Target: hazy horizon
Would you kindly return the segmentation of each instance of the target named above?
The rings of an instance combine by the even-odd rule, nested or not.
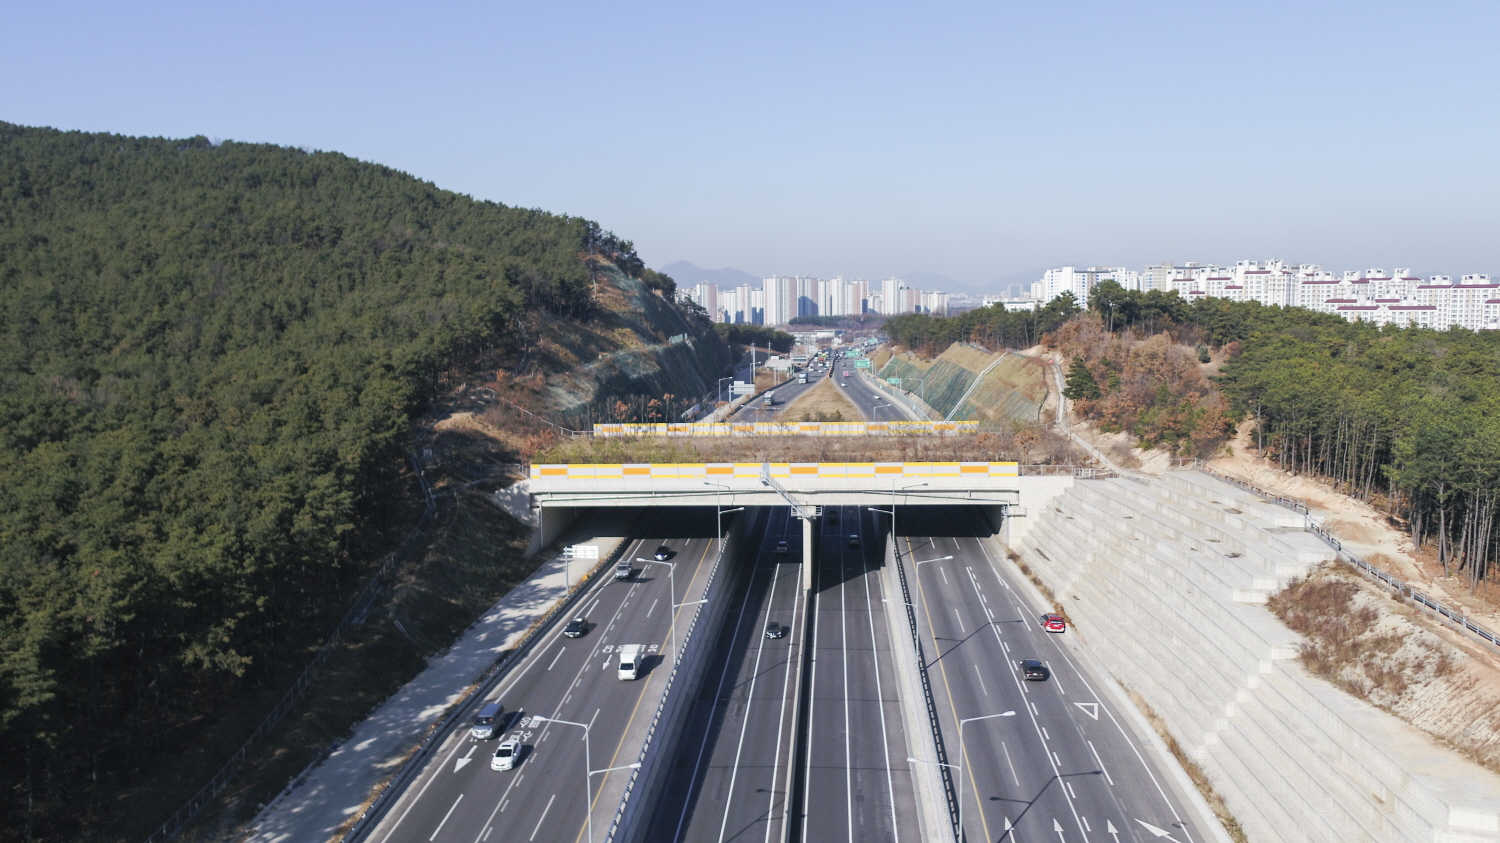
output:
[[[1410,267],[1422,275],[1500,271],[1493,190],[1500,164],[1491,149],[1500,113],[1490,35],[1500,23],[1500,6],[1477,2],[1432,5],[1268,2],[1238,7],[1179,3],[1034,5],[963,3],[936,7],[775,4],[733,10],[678,3],[648,6],[449,3],[422,12],[388,3],[348,10],[278,2],[235,7],[163,1],[146,7],[9,2],[0,119],[28,125],[155,136],[206,136],[341,151],[479,198],[590,218],[635,243],[647,265],[674,263],[825,277],[935,273],[976,288],[1038,267],[1279,258],[1343,269]]]

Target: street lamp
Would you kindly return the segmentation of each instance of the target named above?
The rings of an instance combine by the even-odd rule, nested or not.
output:
[[[675,563],[657,560],[650,560],[637,557],[636,562],[647,564],[661,564],[669,567],[669,601],[672,606],[669,615],[671,646],[674,653],[674,667],[677,663],[680,655],[675,639],[675,609],[683,606],[701,604],[707,600],[688,601],[680,604],[675,601]]]
[[[591,802],[590,797],[591,781],[590,724],[569,721],[537,715],[533,717],[533,723],[545,723],[549,722],[579,727],[584,730],[585,752],[585,808],[587,820],[588,836],[589,843],[593,843]]]
[[[892,517],[891,534],[896,556],[898,563],[900,555],[899,546],[896,540],[896,517],[895,513],[897,488],[895,479],[893,479],[892,486],[892,502],[890,511],[877,509],[873,507],[867,507],[870,511],[888,514]],[[900,487],[901,492],[910,489],[930,485],[924,482]]]
[[[940,766],[945,766],[959,770],[958,800],[959,804],[958,832],[957,840],[962,843],[964,830],[964,809],[963,786],[964,780],[962,764],[957,765],[947,764],[940,762],[927,762],[910,756],[907,761],[918,763],[928,763]],[[962,719],[958,721],[960,760],[965,759],[963,733],[965,723],[994,718],[1015,716],[1016,712],[1012,709],[1003,712]]]
[[[723,538],[721,517],[726,512],[744,511],[744,507],[739,507],[728,510],[722,510],[719,500],[720,493],[716,490],[716,528],[718,540],[720,544],[720,553],[722,553],[722,546]],[[708,485],[723,489],[733,489],[728,485],[707,481],[703,481],[704,485]]]
[[[733,375],[721,378],[719,378],[716,384],[718,399],[721,404],[723,401],[722,381],[726,380],[733,380]]]

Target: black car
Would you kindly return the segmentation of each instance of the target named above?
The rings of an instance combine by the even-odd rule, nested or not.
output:
[[[654,554],[654,558],[658,561],[665,561],[671,556],[672,552],[670,548],[664,545],[659,547],[658,547]]]
[[[768,621],[765,631],[765,637],[772,639],[778,639],[784,636],[787,628],[775,621]]]
[[[776,553],[784,555],[788,552],[788,542],[785,540],[780,540],[776,546]]]
[[[1050,675],[1048,668],[1039,660],[1035,659],[1027,659],[1020,662],[1020,667],[1026,680],[1044,681],[1048,679]]]
[[[586,632],[587,624],[585,617],[580,616],[571,620],[565,627],[563,633],[566,637],[573,638],[581,637]]]

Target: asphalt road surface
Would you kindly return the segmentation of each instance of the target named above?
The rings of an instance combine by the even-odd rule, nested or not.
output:
[[[800,523],[792,520],[787,507],[763,507],[746,535],[751,544],[736,561],[751,568],[736,584],[726,618],[679,744],[683,748],[677,755],[662,797],[653,811],[647,841],[781,841],[785,821],[798,664],[804,635]],[[764,631],[769,621],[791,627],[781,638],[767,638]],[[784,538],[789,543],[786,555],[776,553],[776,542]]]
[[[636,563],[634,577],[619,582],[607,571],[578,605],[589,621],[586,635],[572,640],[563,636],[561,622],[495,688],[461,715],[467,723],[483,702],[499,700],[508,719],[496,738],[482,741],[471,738],[467,727],[454,731],[434,753],[366,840],[378,843],[496,843],[506,841],[577,843],[586,839],[585,799],[592,805],[596,840],[606,830],[616,805],[599,799],[612,777],[628,775],[628,770],[591,776],[586,790],[584,729],[555,723],[534,724],[534,714],[589,724],[589,762],[595,771],[634,762],[640,747],[627,739],[636,725],[652,716],[659,699],[647,694],[649,673],[670,669],[669,617],[673,615],[667,568]],[[716,552],[713,508],[662,508],[646,512],[645,538],[629,542],[624,558],[649,557],[660,544],[672,548],[678,603],[701,591]],[[614,647],[624,644],[644,644],[650,654],[637,681],[618,680]],[[522,741],[521,759],[512,771],[491,771],[490,758],[499,742],[508,737]],[[682,633],[696,606],[679,608],[678,633]]]
[[[1166,840],[1193,843],[1206,840],[1154,759],[1114,709],[1113,699],[1097,692],[1101,684],[1072,657],[1079,645],[1075,632],[1048,633],[976,537],[990,534],[977,511],[968,508],[911,506],[898,509],[899,548],[917,606],[917,617],[948,758],[962,784],[966,840],[1066,843],[1080,841],[1156,843]],[[1051,672],[1046,681],[1025,681],[1016,664],[1027,657],[1042,660]],[[960,752],[958,720],[1008,712],[1015,714],[967,723]],[[953,560],[927,562],[951,554]]]
[[[902,719],[879,575],[884,553],[883,533],[874,526],[873,514],[858,506],[828,507],[820,522],[819,563],[814,582],[816,594],[810,644],[813,655],[809,678],[804,785],[800,841],[917,841],[917,813]],[[859,537],[857,546],[851,546],[851,536]]]
[[[766,508],[752,574],[741,582],[681,745],[698,751],[680,753],[646,839],[654,841],[754,841],[764,843],[789,839],[807,841],[917,841],[916,810],[877,570],[884,550],[881,535],[857,507],[830,507],[820,521],[813,621],[809,626],[801,600],[800,527],[785,508]],[[797,661],[805,645],[813,650],[801,717],[806,726],[799,795],[788,810],[787,785],[792,773],[791,734],[800,680]],[[784,639],[768,639],[763,635],[768,620],[793,626]],[[777,540],[789,542],[786,558],[774,552]],[[849,534],[860,535],[860,546],[849,546]]]

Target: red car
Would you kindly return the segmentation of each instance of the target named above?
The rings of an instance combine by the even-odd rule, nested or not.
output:
[[[1049,632],[1061,633],[1065,632],[1067,627],[1065,618],[1057,614],[1049,613],[1041,616],[1040,621],[1042,627]]]

